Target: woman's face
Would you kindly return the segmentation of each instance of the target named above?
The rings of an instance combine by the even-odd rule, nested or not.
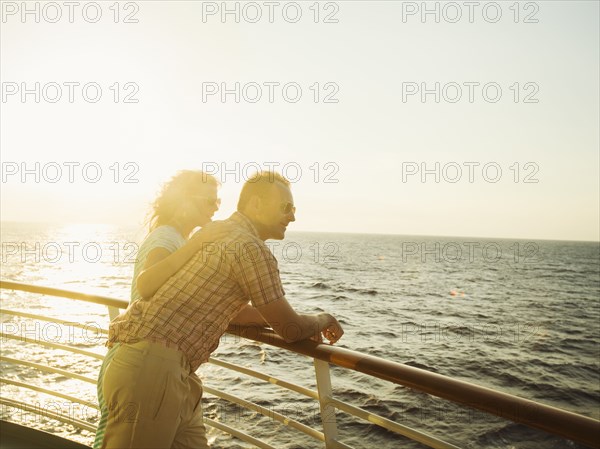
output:
[[[194,196],[189,197],[191,214],[190,219],[194,227],[197,226],[203,226],[212,220],[213,215],[219,208],[220,204],[220,200],[218,197],[218,189],[216,185],[212,185],[204,184]]]

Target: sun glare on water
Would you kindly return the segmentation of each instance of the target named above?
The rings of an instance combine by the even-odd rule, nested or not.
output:
[[[35,251],[40,253],[36,256],[39,262],[32,266],[39,284],[65,289],[106,296],[112,296],[123,299],[128,299],[128,293],[133,267],[137,253],[138,245],[134,240],[122,232],[117,225],[99,224],[68,224],[58,228],[51,236],[40,238],[40,243]],[[77,315],[89,308],[88,303],[68,302],[68,312]],[[73,308],[82,308],[79,311]]]

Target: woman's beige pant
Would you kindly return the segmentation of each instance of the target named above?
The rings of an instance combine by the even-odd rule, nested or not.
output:
[[[121,344],[106,370],[103,384],[104,394],[109,413],[104,439],[102,447],[108,449],[138,448],[143,449],[159,449],[208,448],[201,407],[202,387],[201,381],[195,373],[190,373],[189,365],[185,357],[181,352],[156,343],[142,341],[132,344]]]

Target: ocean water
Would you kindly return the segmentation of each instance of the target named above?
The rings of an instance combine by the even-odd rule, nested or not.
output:
[[[284,242],[269,242],[278,261],[287,298],[297,310],[309,313],[327,311],[336,315],[346,330],[340,346],[495,389],[600,419],[600,245],[596,242],[575,242],[289,232]],[[136,248],[143,235],[138,229],[95,225],[64,226],[36,224],[2,223],[2,279],[128,299]],[[579,448],[576,444],[397,385],[333,366],[331,372],[334,397],[465,448]],[[102,354],[104,338],[97,330],[109,324],[105,307],[23,293],[2,291],[2,308],[51,315],[68,322],[59,326],[2,313],[2,331],[18,339],[2,338],[2,356],[22,358],[95,378],[101,362],[62,352],[20,343],[19,337],[65,343]],[[319,405],[292,392],[207,364],[199,369],[205,385],[249,399],[276,413],[283,413],[308,425],[320,427]],[[226,334],[214,356],[228,362],[240,364],[312,388],[316,386],[310,359]],[[316,442],[268,417],[231,405],[206,393],[203,405],[206,416],[250,433],[279,448],[321,447]],[[337,412],[338,439],[355,448],[424,447],[373,425]],[[96,387],[55,374],[42,376],[29,368],[1,362],[3,378],[38,386],[48,386],[95,403]],[[2,386],[2,395],[25,400],[42,409],[96,423],[98,416],[93,408],[8,384]],[[92,434],[3,405],[2,416],[91,444]],[[210,427],[208,434],[216,447],[251,447]],[[86,329],[74,328],[69,322],[87,323]]]

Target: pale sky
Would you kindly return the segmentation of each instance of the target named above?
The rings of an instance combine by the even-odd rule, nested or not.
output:
[[[239,8],[238,24],[234,13],[221,17],[222,2],[121,2],[118,17],[112,2],[81,2],[71,11],[64,3],[26,2],[31,11],[24,16],[20,2],[2,2],[0,79],[2,83],[0,139],[2,161],[1,218],[7,221],[34,221],[139,224],[161,183],[180,169],[211,169],[223,183],[221,209],[215,218],[226,218],[234,209],[243,180],[257,167],[277,167],[294,180],[293,191],[298,209],[297,221],[289,230],[540,239],[600,240],[599,155],[599,2],[573,1],[506,2],[479,2],[471,12],[463,2],[427,2],[428,9],[440,11],[422,16],[422,2],[319,2],[279,2],[270,12],[268,2],[227,2],[229,9]],[[235,102],[235,83],[239,83],[239,102]],[[93,103],[98,85],[103,96]],[[221,99],[220,91],[223,86],[231,92]],[[430,171],[422,183],[422,168]],[[302,96],[293,103],[298,87]]]

